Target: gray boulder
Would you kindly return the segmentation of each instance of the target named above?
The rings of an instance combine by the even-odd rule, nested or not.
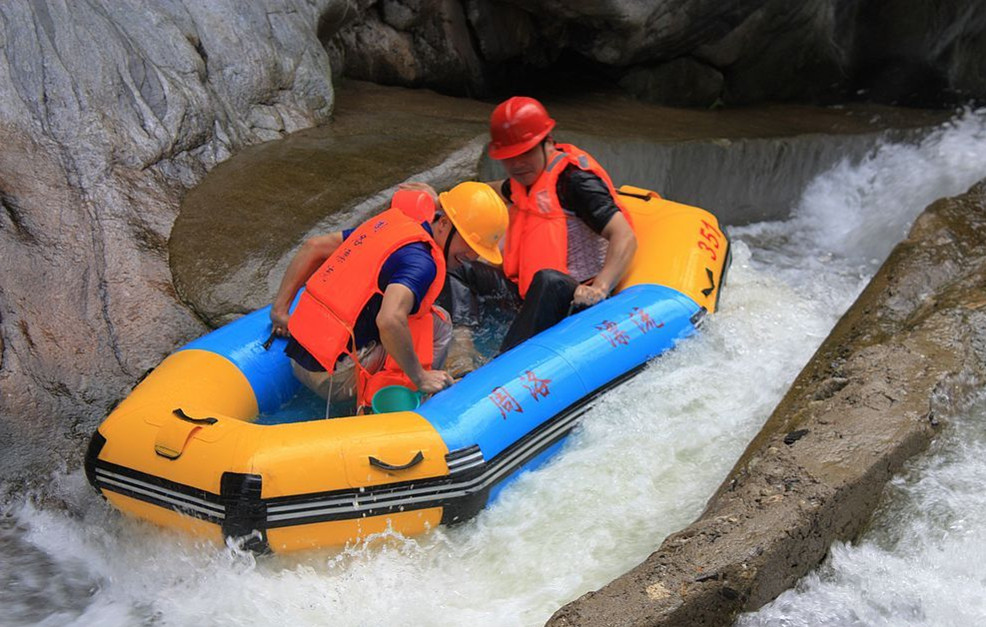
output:
[[[705,42],[693,54],[723,72],[726,84],[723,100],[731,104],[744,104],[769,100],[791,100],[814,101],[841,94],[847,88],[846,75],[851,61],[847,52],[853,33],[855,13],[838,10],[834,0],[809,0],[793,3],[786,0],[767,0],[734,29],[723,37]]]
[[[68,4],[20,1],[0,3],[0,186],[0,254],[5,264],[0,280],[0,439],[4,444],[0,476],[23,473],[26,468],[49,467],[90,433],[94,422],[143,373],[177,345],[203,332],[203,324],[176,298],[168,264],[167,242],[182,194],[208,170],[244,145],[269,140],[328,119],[334,99],[328,58],[316,34],[317,26],[339,10],[339,1],[288,0],[261,2],[163,0],[153,3],[80,0]]]
[[[394,85],[435,87],[454,93],[472,93],[482,88],[483,71],[471,37],[463,5],[457,0],[384,0],[361,6],[357,16],[346,25],[327,46],[335,62],[347,77]]]

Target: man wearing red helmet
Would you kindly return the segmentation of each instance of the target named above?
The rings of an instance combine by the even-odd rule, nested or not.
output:
[[[621,205],[609,175],[589,154],[570,144],[556,143],[550,134],[555,124],[541,103],[529,97],[512,97],[496,107],[491,116],[489,155],[503,165],[510,178],[491,184],[508,203],[510,219],[504,249],[503,273],[515,284],[525,303],[502,345],[504,350],[551,326],[566,316],[572,309],[590,306],[605,299],[622,278],[636,250],[636,240],[629,216]]]

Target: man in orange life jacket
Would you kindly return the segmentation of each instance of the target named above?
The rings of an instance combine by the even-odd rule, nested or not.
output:
[[[399,190],[389,209],[354,229],[307,239],[289,264],[270,311],[274,333],[291,338],[285,350],[291,359],[295,374],[307,387],[336,402],[356,395],[361,405],[368,405],[376,389],[398,382],[428,394],[437,392],[453,383],[451,376],[441,369],[451,331],[450,317],[434,304],[445,280],[446,266],[451,269],[480,256],[493,264],[503,261],[498,245],[506,230],[507,214],[503,202],[489,186],[468,181],[437,197],[442,210],[435,212],[435,198],[421,187]],[[288,310],[302,284],[306,286],[293,313]]]
[[[510,220],[503,253],[503,272],[514,283],[524,303],[502,344],[503,351],[564,319],[572,310],[591,306],[606,298],[623,277],[636,250],[636,239],[629,216],[621,205],[609,175],[591,156],[573,145],[556,143],[550,134],[555,124],[541,103],[529,97],[513,97],[498,105],[491,115],[489,155],[502,164],[510,178],[491,184],[508,203]]]

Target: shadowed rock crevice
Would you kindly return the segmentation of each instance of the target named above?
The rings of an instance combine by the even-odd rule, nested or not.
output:
[[[867,524],[889,479],[913,456],[926,449],[942,421],[976,392],[986,374],[986,180],[962,196],[935,202],[917,219],[907,239],[899,244],[862,294],[834,328],[712,498],[700,518],[683,531],[671,535],[644,563],[600,590],[588,594],[557,611],[549,625],[729,625],[739,612],[755,610],[789,588],[824,559],[832,542],[854,540]]]
[[[26,221],[26,217],[16,198],[0,190],[0,206],[3,210],[7,228],[12,228],[17,237],[24,243],[28,245],[37,244],[37,239],[31,231]],[[0,224],[0,228],[3,228],[4,224]]]
[[[971,99],[985,100],[986,6],[971,0],[863,0],[855,3],[838,0],[747,0],[728,2],[681,0],[647,3],[618,0],[584,3],[543,0],[521,3],[505,0],[469,0],[461,4],[447,0],[364,0],[358,13],[341,20],[338,34],[328,39],[322,37],[337,69],[346,77],[399,86],[424,86],[455,95],[495,95],[521,91],[551,93],[566,85],[550,79],[579,67],[581,80],[567,87],[581,92],[588,74],[652,103],[704,107],[786,100],[821,103],[858,99],[915,106],[941,106]]]

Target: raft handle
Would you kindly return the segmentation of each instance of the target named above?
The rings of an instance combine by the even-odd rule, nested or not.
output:
[[[180,408],[177,408],[172,411],[174,415],[182,420],[198,425],[211,425],[217,423],[218,419],[214,417],[196,418],[189,416]]]
[[[715,283],[713,271],[709,268],[705,268],[710,285],[706,288],[701,290],[701,293],[707,297],[708,297],[715,288]]]
[[[633,192],[622,189],[629,186],[624,186],[617,190],[616,190],[619,195],[635,198],[647,202],[655,198],[660,199],[660,195],[655,192],[638,188],[630,187],[630,189],[640,189],[641,193]]]
[[[370,465],[388,471],[398,471],[408,469],[422,462],[424,458],[422,451],[419,450],[413,458],[408,463],[401,465],[392,465],[387,463],[372,456],[368,457]]]

